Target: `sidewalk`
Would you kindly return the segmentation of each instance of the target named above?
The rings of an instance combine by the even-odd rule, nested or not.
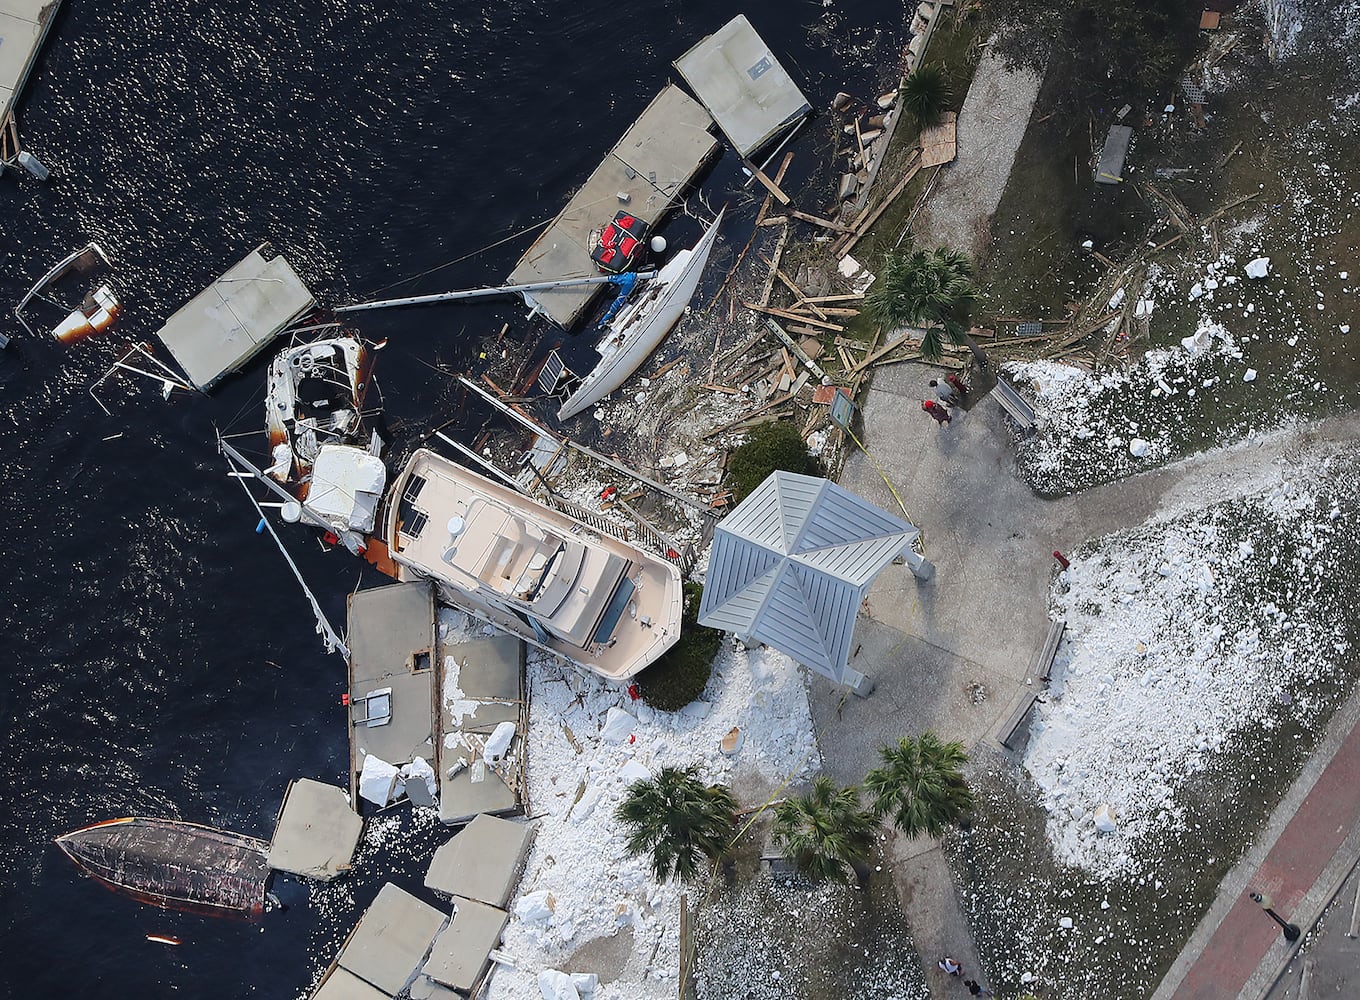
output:
[[[1224,878],[1217,898],[1153,996],[1153,1000],[1259,1000],[1267,994],[1293,958],[1298,945],[1284,940],[1280,929],[1247,895],[1254,890],[1273,897],[1275,911],[1307,933],[1360,859],[1360,707],[1359,692],[1335,713],[1324,739],[1270,819],[1257,843]]]

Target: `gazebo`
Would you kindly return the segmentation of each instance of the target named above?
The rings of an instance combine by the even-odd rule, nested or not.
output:
[[[934,567],[912,549],[920,531],[907,521],[886,512],[828,480],[776,470],[716,527],[699,614],[700,624],[732,632],[745,641],[765,643],[815,671],[866,696],[873,683],[848,665],[856,616],[869,585],[888,564],[902,558],[918,578],[928,579]]]

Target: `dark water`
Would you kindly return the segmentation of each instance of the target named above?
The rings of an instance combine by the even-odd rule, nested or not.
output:
[[[50,842],[56,834],[111,816],[147,813],[205,822],[268,838],[286,780],[300,775],[342,783],[347,756],[342,712],[343,662],[322,652],[306,603],[211,446],[214,426],[244,431],[260,427],[263,362],[210,399],[178,397],[168,405],[143,384],[106,392],[114,416],[104,416],[85,390],[120,350],[113,340],[63,349],[0,319],[15,340],[0,361],[0,513],[9,540],[0,613],[4,644],[0,907],[0,997],[302,996],[386,877],[415,888],[442,830],[414,829],[408,816],[361,857],[360,871],[323,891],[281,881],[290,909],[254,925],[191,918],[138,906],[80,878]],[[25,140],[55,171],[49,185],[0,178],[0,316],[61,255],[95,238],[115,262],[126,311],[116,339],[147,338],[180,303],[266,238],[288,255],[323,301],[342,302],[473,252],[552,215],[669,76],[669,61],[735,12],[719,0],[622,5],[594,0],[375,4],[284,0],[273,5],[73,2],[60,15],[20,114]],[[841,88],[872,96],[893,75],[902,8],[864,0],[793,3],[766,0],[745,10],[818,108]],[[450,418],[454,395],[432,364],[461,366],[467,343],[509,320],[519,336],[529,335],[515,310],[467,307],[371,316],[363,332],[393,339],[378,368],[399,450],[430,425]],[[333,621],[343,622],[344,597],[363,577],[359,564],[298,533],[286,536]],[[402,287],[405,293],[485,283],[504,276],[528,241],[520,238]],[[834,128],[824,117],[801,138],[792,185],[807,184]],[[715,206],[740,183],[730,152],[704,183]],[[182,937],[179,949],[146,942],[148,932]]]

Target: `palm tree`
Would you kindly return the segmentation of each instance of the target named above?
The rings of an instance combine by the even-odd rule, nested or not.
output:
[[[870,770],[865,779],[865,788],[873,798],[872,811],[879,818],[891,813],[896,827],[908,836],[923,834],[940,837],[947,826],[955,824],[971,809],[973,798],[960,769],[968,759],[963,746],[959,741],[944,743],[931,731],[924,731],[916,741],[904,736],[895,747],[885,745],[879,749],[884,766]]]
[[[628,828],[627,851],[634,856],[650,853],[654,872],[659,882],[675,878],[687,880],[695,876],[703,859],[714,861],[723,856],[734,836],[736,803],[726,786],[701,784],[697,767],[681,768],[663,767],[655,777],[633,782],[615,815]]]
[[[966,334],[968,309],[978,296],[971,258],[962,251],[939,248],[931,250],[891,251],[884,255],[877,281],[863,303],[870,316],[891,329],[907,326],[923,326],[921,354],[928,359],[937,359],[943,351],[942,333],[953,343],[971,346]]]
[[[950,88],[946,76],[938,66],[921,66],[909,74],[902,84],[899,93],[903,109],[922,127],[938,124],[950,95]]]
[[[800,869],[818,879],[848,882],[855,867],[866,860],[872,851],[875,821],[861,806],[856,788],[837,789],[828,777],[818,776],[807,794],[788,799],[776,807],[773,830],[775,839]]]

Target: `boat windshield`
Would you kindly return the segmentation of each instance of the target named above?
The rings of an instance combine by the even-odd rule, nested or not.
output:
[[[600,621],[592,638],[592,643],[603,643],[608,642],[631,599],[636,588],[631,579],[624,577],[617,588]]]

